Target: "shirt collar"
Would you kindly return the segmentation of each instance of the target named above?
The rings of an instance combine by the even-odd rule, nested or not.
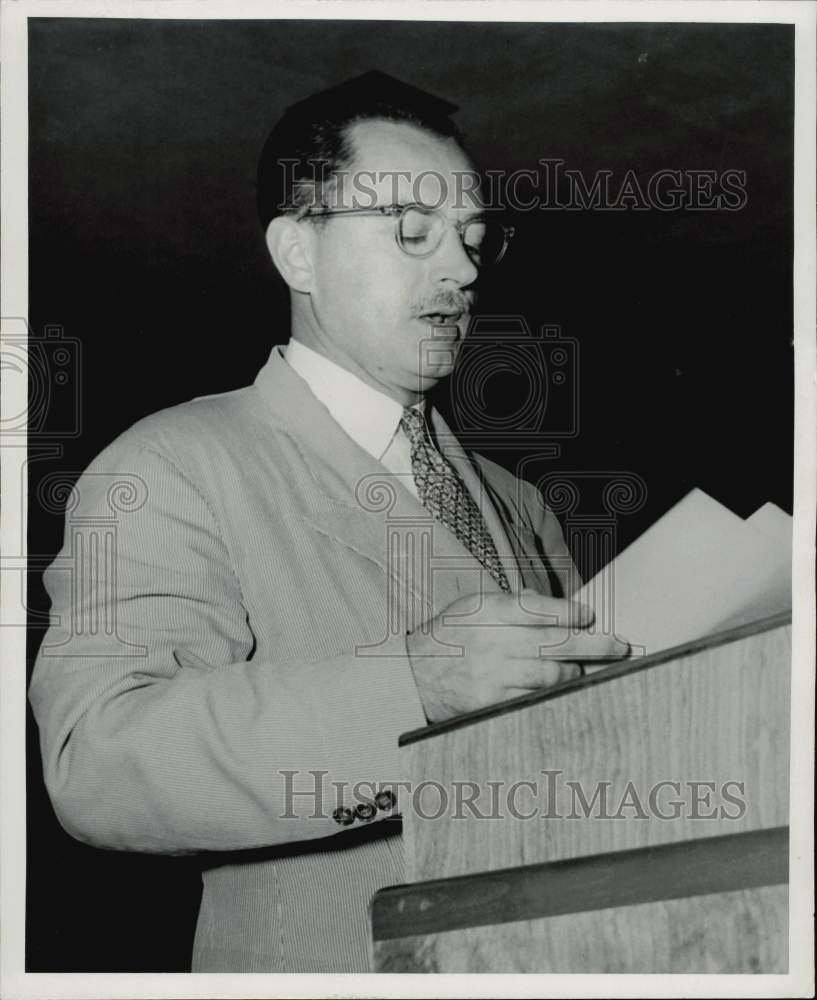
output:
[[[389,447],[399,426],[404,407],[399,402],[369,385],[341,366],[296,340],[291,339],[282,352],[288,364],[307,384],[317,399],[327,408],[334,419],[355,442],[376,459],[380,460]],[[416,406],[423,412],[426,400],[421,400]]]

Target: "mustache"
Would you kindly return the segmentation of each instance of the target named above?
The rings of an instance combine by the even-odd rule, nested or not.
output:
[[[415,305],[413,311],[417,316],[438,312],[466,313],[470,311],[473,301],[473,297],[465,293],[448,290],[436,292],[431,298]]]

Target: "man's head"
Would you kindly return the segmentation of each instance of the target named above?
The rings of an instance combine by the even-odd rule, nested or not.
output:
[[[384,96],[375,78],[368,94],[341,87],[291,108],[270,136],[259,164],[259,210],[273,260],[292,291],[292,335],[402,402],[410,402],[451,371],[458,347],[466,331],[478,271],[456,228],[477,213],[476,175],[448,113],[451,107],[432,98],[399,100],[392,93]],[[437,220],[415,218],[434,227],[434,243],[419,244],[411,217],[404,218],[400,231],[397,215],[376,214],[378,208],[414,203],[437,208]]]

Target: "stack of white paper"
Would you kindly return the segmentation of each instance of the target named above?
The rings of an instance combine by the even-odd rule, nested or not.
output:
[[[773,504],[767,503],[745,521],[696,488],[582,588],[575,598],[591,605],[596,613],[596,628],[610,630],[632,644],[634,655],[655,653],[743,623],[752,622],[791,608],[791,517]]]

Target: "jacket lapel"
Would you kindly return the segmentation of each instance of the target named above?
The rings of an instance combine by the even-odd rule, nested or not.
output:
[[[303,518],[315,531],[363,555],[381,567],[406,603],[410,596],[409,625],[433,616],[460,597],[487,589],[500,589],[467,548],[426,510],[395,476],[349,437],[304,382],[287,364],[276,347],[255,382],[276,432],[285,435],[302,483]],[[482,498],[480,481],[463,457],[457,466],[473,496]],[[507,553],[510,548],[495,512],[488,527]]]

